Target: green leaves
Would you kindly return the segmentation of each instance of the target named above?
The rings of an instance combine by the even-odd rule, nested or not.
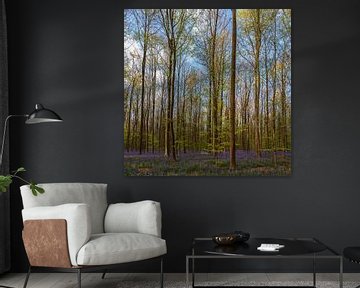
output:
[[[10,175],[5,175],[7,176],[1,175],[0,176],[0,192],[6,192],[8,188],[12,182],[12,176]]]
[[[13,178],[16,178],[29,185],[33,195],[38,197],[38,194],[42,194],[46,191],[43,188],[38,186],[35,182],[31,181],[30,182],[21,177],[16,174],[23,172],[27,170],[23,167],[19,167],[17,170],[12,172],[12,174],[6,175],[0,175],[0,192],[6,192],[13,181]]]
[[[46,191],[41,187],[37,186],[37,184],[33,182],[30,183],[30,188],[32,192],[33,195],[36,196],[39,194],[42,194]]]
[[[19,167],[15,172],[14,174],[17,174],[19,172],[24,172],[27,170],[23,167]]]

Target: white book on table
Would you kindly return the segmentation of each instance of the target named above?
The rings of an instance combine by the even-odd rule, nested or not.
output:
[[[258,247],[257,248],[258,250],[263,251],[275,252],[280,251],[278,250],[284,247],[284,245],[278,244],[263,243]]]

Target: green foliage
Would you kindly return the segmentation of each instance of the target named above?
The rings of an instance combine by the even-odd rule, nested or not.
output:
[[[29,185],[33,195],[36,196],[39,194],[43,194],[45,191],[43,188],[38,186],[35,182],[31,181],[30,182],[21,177],[17,175],[19,173],[26,172],[26,169],[23,167],[19,167],[18,169],[7,175],[0,175],[0,192],[6,192],[13,181],[13,178],[19,179],[21,181]]]
[[[24,172],[27,170],[23,167],[19,167],[15,172],[16,175],[18,172]]]
[[[30,183],[30,188],[32,192],[33,195],[36,196],[39,194],[37,193],[42,194],[46,191],[41,187],[37,186],[37,184],[33,182]]]
[[[2,192],[6,192],[7,190],[7,189],[12,182],[12,178],[11,175],[5,175],[7,176],[1,175],[0,176],[0,191]]]

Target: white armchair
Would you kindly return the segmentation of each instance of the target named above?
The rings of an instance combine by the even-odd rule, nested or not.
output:
[[[167,254],[166,241],[161,238],[161,213],[160,204],[150,200],[126,204],[124,203],[107,205],[106,184],[80,183],[54,183],[38,185],[45,189],[45,194],[33,196],[28,185],[22,186],[21,191],[24,208],[22,212],[24,224],[23,237],[24,244],[30,264],[29,270],[24,284],[25,288],[32,270],[43,267],[78,273],[78,287],[81,288],[81,271],[106,270],[118,264],[149,259],[159,257],[161,264],[160,281],[163,288],[162,256]]]

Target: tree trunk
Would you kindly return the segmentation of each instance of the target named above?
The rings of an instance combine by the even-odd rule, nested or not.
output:
[[[158,133],[159,143],[158,149],[160,153],[161,149],[161,147],[164,147],[164,151],[165,149],[165,141],[163,146],[163,139],[165,139],[165,134],[162,132],[164,131],[163,127],[164,121],[163,122],[164,108],[164,103],[165,87],[166,83],[165,76],[164,76],[162,81],[161,104],[159,120],[159,129]]]
[[[170,125],[171,137],[171,148],[172,156],[173,160],[176,160],[176,150],[175,143],[174,124],[174,120],[173,116],[174,110],[175,88],[175,84],[176,76],[175,78],[176,72],[176,56],[177,58],[176,52],[176,48],[174,40],[173,41],[173,65],[172,82],[171,101]],[[175,38],[174,36],[173,39]]]
[[[260,135],[260,121],[259,117],[260,111],[259,112],[260,98],[260,65],[259,61],[260,57],[261,39],[260,14],[260,9],[256,9],[255,20],[255,48],[254,83],[254,91],[255,95],[254,100],[255,113],[254,117],[255,123],[254,127],[255,131],[255,150],[257,157],[260,157],[260,149],[261,145],[260,140],[261,142]]]
[[[154,72],[153,77],[152,100],[152,153],[156,152],[155,151],[155,107],[156,89],[156,83],[157,67],[155,59],[154,61]]]
[[[141,103],[141,108],[140,119],[141,117],[140,124],[140,129],[139,148],[139,154],[142,154],[143,147],[143,143],[144,117],[144,108],[145,88],[145,76],[146,62],[147,52],[148,32],[149,25],[147,12],[145,12],[144,34],[143,41],[143,49],[142,66],[142,70],[141,68],[142,74]]]
[[[287,121],[286,102],[286,93],[285,89],[286,89],[285,85],[286,85],[285,73],[284,68],[285,70],[285,59],[282,59],[281,72],[281,128],[282,144],[282,148],[285,150],[287,147]]]
[[[150,108],[151,103],[150,99],[152,94],[152,84],[149,89],[148,89],[146,105],[145,118],[144,125],[145,123],[145,132],[147,133],[144,133],[145,139],[145,148],[146,152],[149,152],[149,126]]]
[[[186,97],[186,73],[184,73],[183,86],[183,97],[182,114],[182,123],[183,129],[182,133],[183,137],[182,143],[183,141],[183,153],[186,153],[186,115],[185,111]]]
[[[177,69],[178,69],[177,73],[177,77],[176,82],[177,83],[176,88],[177,86],[176,93],[176,139],[180,140],[181,138],[181,127],[180,122],[181,118],[180,113],[180,81],[181,79],[180,74],[182,66],[181,60],[182,56],[180,53],[179,59],[179,63]],[[180,143],[176,143],[176,151],[180,151]]]
[[[235,134],[235,89],[236,67],[236,32],[237,28],[236,23],[236,9],[232,9],[232,41],[231,70],[230,103],[230,169],[232,170],[236,169],[236,155]]]
[[[129,103],[129,109],[127,127],[126,147],[126,148],[129,153],[130,148],[130,144],[131,128],[131,118],[133,99],[134,89],[136,81],[135,75],[134,77],[131,89]]]
[[[139,124],[139,103],[140,101],[139,96],[136,92],[136,102],[135,119],[135,124],[133,129],[132,140],[132,145],[131,145],[133,149],[139,148],[138,145],[138,136],[139,130],[138,132]]]
[[[167,109],[166,126],[165,139],[165,157],[169,157],[170,156],[171,146],[170,141],[170,137],[171,123],[170,125],[171,117],[171,109],[172,105],[171,104],[172,84],[172,63],[173,53],[171,47],[170,49],[169,58],[168,75],[167,86],[168,90]]]
[[[223,139],[223,125],[224,125],[223,121],[223,117],[224,99],[224,88],[225,68],[225,52],[224,41],[223,41],[221,65],[220,82],[220,102],[219,121],[219,129],[218,134],[219,132],[219,137],[220,143],[225,141],[225,139]]]
[[[266,84],[265,93],[266,97],[265,102],[265,111],[266,109],[265,118],[265,135],[266,143],[265,141],[266,149],[268,149],[270,148],[269,137],[270,139],[269,126],[269,79],[268,62],[267,47],[265,47],[265,74],[265,86]]]
[[[165,157],[169,158],[171,154],[173,160],[176,160],[175,140],[173,120],[174,101],[175,95],[176,64],[176,53],[175,22],[175,13],[176,13],[174,9],[165,9],[165,16],[161,9],[160,11],[161,15],[168,42],[169,53],[168,78],[168,104],[166,124],[166,135],[165,133],[166,140]]]
[[[209,95],[207,113],[207,142],[210,147],[211,142],[212,128],[212,111],[211,113],[212,107],[212,84],[211,69],[209,65],[209,73],[210,71],[209,80]]]
[[[217,155],[217,142],[218,134],[217,136],[218,128],[217,120],[218,116],[218,89],[217,76],[218,78],[217,71],[217,66],[215,52],[216,48],[217,36],[217,29],[219,12],[217,8],[215,14],[215,19],[214,28],[212,36],[212,49],[211,53],[212,73],[211,71],[213,85],[212,83],[213,88],[212,107],[212,151],[213,155]]]
[[[272,136],[273,156],[273,161],[275,166],[277,165],[276,146],[277,145],[276,140],[276,101],[277,81],[277,30],[277,19],[275,14],[274,25],[274,39],[273,43],[274,47],[274,61],[273,66],[274,64],[273,87],[272,108]]]

